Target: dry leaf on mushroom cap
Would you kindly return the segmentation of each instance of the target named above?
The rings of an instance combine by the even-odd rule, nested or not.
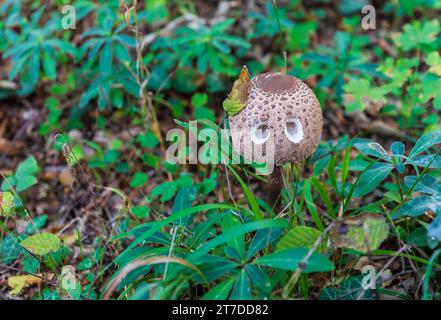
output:
[[[289,162],[300,162],[312,154],[320,141],[323,123],[321,107],[312,90],[302,81],[290,75],[269,72],[258,75],[251,80],[247,94],[246,104],[237,114],[229,115],[229,120],[234,151],[244,156],[245,160],[252,160],[248,156],[253,154],[252,148],[263,146],[267,143],[274,143],[274,163],[280,165]]]

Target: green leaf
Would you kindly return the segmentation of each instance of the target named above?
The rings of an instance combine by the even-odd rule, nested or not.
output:
[[[379,144],[375,142],[369,141],[361,141],[363,142],[358,142],[354,144],[354,147],[361,152],[367,155],[378,158],[386,160],[390,160],[390,156],[384,148]]]
[[[192,215],[196,213],[201,212],[208,210],[227,209],[236,209],[230,205],[224,204],[204,204],[185,209],[170,216],[162,220],[155,221],[148,230],[138,235],[135,239],[118,257],[120,259],[128,255],[134,247],[147,240],[159,230],[164,227],[175,221],[188,216]],[[111,240],[114,241],[128,236],[133,233],[123,233],[116,236]],[[200,254],[201,255],[207,253],[210,249]],[[273,223],[269,223],[270,225],[265,227],[271,227]],[[199,249],[197,252],[199,254],[202,250]],[[280,225],[280,221],[278,224],[276,221],[275,225]]]
[[[371,300],[374,298],[371,290],[364,290],[362,287],[362,278],[365,276],[362,274],[357,276],[351,277],[343,282],[339,288],[331,288],[333,287],[325,288],[320,294],[320,300],[355,300],[359,298],[363,300]]]
[[[387,237],[389,233],[389,228],[383,215],[365,214],[352,217],[346,217],[342,220],[336,221],[335,224],[331,230],[329,236],[331,240],[331,243],[334,248],[348,248],[363,252],[372,251],[378,249],[381,244]]]
[[[19,257],[21,248],[20,247],[18,242],[15,237],[11,236],[13,235],[7,235],[0,243],[0,262],[2,263],[9,264],[11,263]]]
[[[323,233],[318,230],[314,228],[305,226],[296,226],[288,231],[279,241],[276,246],[276,251],[281,251],[286,249],[295,248],[308,248],[308,249],[312,248],[321,235]],[[318,250],[321,251],[325,248],[322,245],[322,250]]]
[[[259,230],[255,235],[249,245],[247,254],[246,259],[250,259],[256,255],[260,251],[277,240],[281,236],[283,232],[283,228],[270,228],[268,229]]]
[[[179,190],[175,198],[172,209],[172,213],[174,213],[179,212],[192,206],[192,204],[196,199],[198,194],[199,188],[198,186],[193,186],[189,187],[184,187]],[[188,216],[187,218],[180,221],[179,224],[182,225],[186,225],[188,221]]]
[[[304,196],[307,208],[311,215],[312,219],[319,230],[324,230],[324,227],[317,210],[315,206],[314,199],[313,201],[311,190],[311,178],[307,179],[305,179],[303,188],[304,192]]]
[[[369,81],[365,79],[352,79],[348,83],[344,85],[344,92],[352,97],[349,102],[345,103],[345,107],[348,112],[351,112],[359,110],[364,110],[368,105],[369,101],[376,103],[383,103],[387,102],[386,95],[388,91],[382,87],[372,87]]]
[[[441,240],[441,214],[438,214],[434,220],[432,222],[429,227],[427,231],[427,234],[430,240],[433,241],[440,242]],[[440,206],[441,208],[441,203]]]
[[[158,146],[159,145],[159,141],[152,131],[148,131],[146,134],[142,134],[138,135],[136,139],[138,143],[140,143],[141,146],[145,148],[154,148]]]
[[[413,187],[414,186],[413,192],[420,192],[433,195],[441,195],[441,184],[437,182],[436,178],[430,175],[426,174],[425,175],[421,177],[415,176],[406,176],[404,179],[406,185],[409,189]]]
[[[29,235],[34,233],[39,230],[35,230],[37,229],[35,228],[40,229],[46,224],[48,217],[48,215],[44,214],[45,215],[40,215],[33,218],[33,222],[34,223],[30,222],[26,225],[25,232]]]
[[[247,271],[251,282],[253,286],[262,292],[266,294],[270,294],[271,293],[272,285],[271,279],[262,269],[257,267],[257,266],[251,264],[247,264],[245,268]]]
[[[415,158],[414,159],[414,160],[410,162],[421,167],[426,167],[436,169],[441,169],[441,156],[437,155],[423,155]]]
[[[116,89],[112,89],[110,93],[110,98],[113,106],[117,108],[122,108],[124,103],[124,94],[122,90]]]
[[[136,172],[129,184],[131,188],[138,188],[146,184],[148,180],[148,175],[142,172]]]
[[[37,183],[37,178],[33,175],[38,174],[39,168],[36,160],[33,155],[21,163],[18,167],[15,173],[15,179],[17,180],[16,187],[17,193],[25,190]]]
[[[111,74],[112,72],[112,43],[111,41],[107,41],[101,52],[99,64],[100,72],[105,75]]]
[[[206,196],[207,195],[211,192],[216,189],[217,185],[217,175],[215,174],[211,174],[213,175],[209,178],[204,179],[202,183],[200,184],[201,188],[201,193]]]
[[[429,21],[425,21],[421,22],[420,20],[413,21],[412,24],[409,23],[404,26],[403,32],[395,36],[394,41],[397,45],[407,51],[418,48],[422,45],[429,45],[436,41],[436,37],[440,30],[440,24],[439,20],[435,20]]]
[[[37,179],[33,176],[24,176],[19,179],[17,179],[16,190],[18,192],[24,191],[37,183]]]
[[[30,156],[32,157],[29,157],[19,165],[15,173],[15,177],[18,179],[25,176],[34,175],[38,173],[39,169],[37,162],[34,156]]]
[[[206,242],[194,252],[189,255],[188,258],[196,259],[198,257],[206,253],[220,245],[225,243],[240,236],[250,232],[268,228],[287,228],[287,221],[279,219],[262,219],[243,224],[230,229],[218,236],[213,239]]]
[[[426,63],[430,66],[429,71],[439,76],[441,76],[441,58],[439,52],[435,51],[434,51],[430,53],[429,53],[426,58]]]
[[[54,57],[48,53],[49,52],[44,51],[42,57],[43,61],[43,68],[45,72],[49,79],[54,80],[55,80],[57,76],[56,65],[56,61],[55,57]]]
[[[241,258],[243,258],[245,254],[245,235],[241,235],[228,241],[227,242],[228,246],[235,249]],[[222,222],[222,233],[226,233],[233,228],[237,226],[241,226],[243,224],[242,223],[237,217],[232,214],[226,216],[225,217]]]
[[[235,278],[231,278],[224,281],[219,284],[212,289],[204,295],[201,299],[204,300],[226,300],[235,282]]]
[[[405,146],[402,142],[396,141],[391,144],[391,150],[394,155],[403,155],[405,151]]]
[[[367,170],[362,173],[359,180],[354,192],[354,197],[361,197],[367,194],[376,188],[381,182],[387,178],[394,167],[392,164],[384,163],[376,163]]]
[[[425,300],[431,300],[432,296],[430,288],[430,278],[432,275],[433,270],[433,266],[438,260],[441,253],[441,249],[437,249],[439,250],[434,251],[431,257],[430,258],[428,265],[423,278],[423,295],[422,299]]]
[[[235,285],[231,294],[230,299],[235,300],[248,300],[252,298],[250,282],[245,268],[243,268],[240,273]]]
[[[326,257],[314,251],[306,261],[305,265],[300,265],[307,256],[310,250],[305,248],[291,248],[293,249],[288,249],[264,256],[255,260],[254,264],[292,271],[300,270],[307,273],[316,272],[326,272],[334,269],[333,263]]]
[[[164,182],[155,187],[152,191],[150,195],[151,197],[155,198],[159,196],[161,196],[160,200],[161,202],[165,202],[171,200],[175,194],[177,190],[177,187],[175,183],[171,182]]]
[[[57,250],[60,246],[61,241],[60,241],[59,237],[54,234],[50,233],[41,233],[39,234],[33,235],[23,240],[20,244],[29,251],[34,254],[39,255],[44,255]]]
[[[194,264],[204,275],[209,282],[213,281],[221,277],[225,274],[230,272],[240,266],[235,262],[225,258],[213,255],[204,255],[196,259],[187,260],[187,261]],[[204,281],[197,272],[193,272],[199,282],[204,282]]]
[[[233,168],[231,165],[227,164],[228,169],[232,172],[238,181],[242,188],[244,192],[246,198],[253,212],[257,219],[263,219],[264,217],[256,200],[256,198],[247,185],[240,176]]]
[[[149,214],[150,210],[147,206],[131,206],[130,208],[130,212],[136,217],[142,219],[142,218],[146,218]]]
[[[192,105],[197,108],[200,107],[204,106],[207,104],[208,100],[208,95],[205,93],[197,93],[192,96],[191,101]]]
[[[330,216],[334,218],[337,216],[333,207],[330,199],[322,185],[316,176],[311,177],[311,181],[315,188],[318,192],[323,201],[324,202]]]
[[[200,107],[195,110],[194,115],[197,120],[206,120],[215,121],[216,118],[213,110],[205,107]]]
[[[40,265],[40,261],[33,256],[27,252],[24,252],[25,257],[21,262],[22,267],[23,265],[23,271],[31,273],[37,273]]]
[[[441,195],[431,195],[433,196],[423,195],[425,196],[420,196],[411,200],[407,202],[397,211],[392,215],[392,219],[398,219],[406,216],[411,217],[417,217],[423,214],[427,211],[430,210],[434,212],[441,211]]]
[[[42,294],[43,300],[61,300],[61,298],[57,290],[53,290],[52,292],[49,288],[45,288],[42,290]]]
[[[432,131],[425,134],[421,137],[418,140],[410,152],[408,156],[408,158],[412,159],[413,158],[422,152],[426,150],[434,145],[439,144],[441,144],[441,130],[439,131]]]

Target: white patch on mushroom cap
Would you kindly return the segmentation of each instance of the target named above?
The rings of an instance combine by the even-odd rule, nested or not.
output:
[[[303,140],[304,135],[303,128],[302,124],[298,118],[289,118],[285,123],[285,133],[287,137],[290,141],[294,143],[298,143]]]
[[[251,132],[250,136],[252,141],[257,144],[261,144],[265,143],[268,139],[270,135],[270,129],[267,124],[263,123],[264,122],[260,122],[255,125],[255,126],[251,128]]]

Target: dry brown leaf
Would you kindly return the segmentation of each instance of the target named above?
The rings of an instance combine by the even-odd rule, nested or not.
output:
[[[64,244],[69,245],[73,244],[79,240],[79,236],[77,231],[70,233],[63,236],[61,236],[62,240],[63,240]]]
[[[11,289],[10,294],[13,295],[19,295],[23,288],[31,286],[37,285],[43,281],[42,277],[43,278],[50,280],[55,276],[51,273],[45,275],[44,274],[28,275],[12,276],[8,278],[8,284]]]
[[[71,186],[73,182],[73,177],[70,169],[69,168],[65,168],[64,170],[60,172],[59,176],[59,180],[62,185],[67,186]]]
[[[7,139],[3,138],[0,137],[0,154],[12,155],[16,155],[17,154],[19,150],[23,145],[22,143],[14,143]]]

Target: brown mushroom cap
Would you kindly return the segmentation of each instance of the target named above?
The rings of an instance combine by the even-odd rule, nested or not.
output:
[[[235,116],[230,116],[230,128],[234,151],[242,155],[248,160],[252,160],[248,155],[252,154],[249,146],[256,145],[265,148],[265,144],[274,141],[274,164],[279,165],[289,162],[300,162],[313,153],[321,139],[323,121],[321,107],[314,93],[304,82],[290,75],[269,72],[257,75],[251,82],[251,86],[249,90],[245,108]],[[265,141],[269,134],[275,134],[272,138]],[[243,142],[250,140],[253,142],[247,144]]]

